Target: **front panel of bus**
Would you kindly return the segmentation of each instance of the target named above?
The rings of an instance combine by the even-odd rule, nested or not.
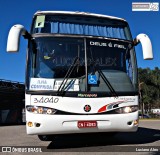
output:
[[[119,20],[84,16],[48,15],[36,15],[33,21],[32,31],[32,38],[29,42],[26,85],[26,105],[27,127],[27,134],[49,134],[72,133],[94,132],[131,131],[136,131],[138,126],[138,99],[137,76],[137,70],[135,52],[132,43],[132,38],[127,23]]]

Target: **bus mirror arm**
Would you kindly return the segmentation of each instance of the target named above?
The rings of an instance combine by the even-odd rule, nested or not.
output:
[[[148,36],[145,34],[141,34],[137,35],[137,36],[134,40],[133,42],[134,46],[138,45],[140,42],[142,46],[143,56],[144,60],[149,60],[153,59],[152,45],[150,40]]]
[[[17,24],[19,25],[15,25],[10,29],[7,42],[7,52],[18,52],[19,50],[19,46],[21,34],[25,39],[30,39],[31,37],[31,36],[24,27],[25,26],[21,25]]]
[[[31,39],[32,38],[30,33],[27,31],[26,30],[24,34],[21,35],[25,38],[23,39]]]

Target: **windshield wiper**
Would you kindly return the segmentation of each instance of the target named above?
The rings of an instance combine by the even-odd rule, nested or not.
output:
[[[69,68],[66,74],[65,75],[65,76],[57,91],[57,95],[63,95],[64,91],[68,86],[69,85],[74,81],[72,80],[67,84],[67,86],[65,86],[70,76],[74,70],[77,65],[79,64],[79,59],[81,58],[77,57],[76,57],[73,63]]]
[[[105,83],[108,87],[112,95],[112,96],[117,97],[118,97],[117,93],[116,92],[112,86],[109,81],[101,70],[97,69],[98,72],[100,76],[101,76]]]
[[[93,55],[91,50],[90,48],[91,56],[92,63],[91,63],[94,68],[94,72],[97,70],[100,76],[101,76],[105,83],[108,87],[112,95],[112,96],[117,97],[118,97],[117,93],[116,92],[107,78],[101,70],[94,65],[96,64],[93,58]]]

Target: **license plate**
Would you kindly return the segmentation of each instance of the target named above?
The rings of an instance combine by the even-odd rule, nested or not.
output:
[[[97,121],[78,121],[77,125],[79,129],[80,128],[96,128],[97,126]]]

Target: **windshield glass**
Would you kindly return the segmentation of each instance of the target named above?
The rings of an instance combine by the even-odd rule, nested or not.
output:
[[[133,52],[130,51],[131,44],[127,43],[127,42],[111,40],[103,39],[88,39],[87,41],[88,53],[87,51],[88,67],[88,76],[90,75],[90,79],[88,78],[89,88],[89,90],[94,91],[109,91],[109,86],[105,86],[108,85],[105,81],[107,80],[109,84],[110,85],[111,85],[116,92],[120,92],[129,91],[129,92],[134,91],[133,79],[135,78],[133,72],[134,66],[131,57],[133,58],[134,57]],[[93,78],[95,74],[95,80],[98,82],[93,83],[89,81],[91,79],[92,80]],[[92,79],[91,78],[92,75]]]
[[[113,91],[117,93],[122,92],[133,92],[137,90],[137,85],[136,62],[134,52],[132,48],[128,48],[132,45],[128,42],[108,39],[93,39],[85,38],[53,37],[37,37],[30,42],[29,54],[28,69],[28,89],[33,90],[43,90],[56,92],[63,81],[66,80],[66,74],[68,80],[65,84],[65,91],[74,92],[78,91],[79,92],[109,92]],[[69,74],[67,73],[69,70]]]
[[[36,47],[34,64],[36,65],[34,70],[33,70],[32,74],[34,77],[49,78],[64,78],[64,77],[74,60],[78,57],[82,60],[85,60],[84,59],[84,49],[83,44],[84,44],[82,39],[69,39],[46,37],[42,37],[44,38],[36,38],[35,42],[37,47]],[[84,62],[82,61],[81,62],[78,66],[77,64],[77,71],[75,70],[70,76],[70,78],[76,78],[85,75],[85,69]]]

